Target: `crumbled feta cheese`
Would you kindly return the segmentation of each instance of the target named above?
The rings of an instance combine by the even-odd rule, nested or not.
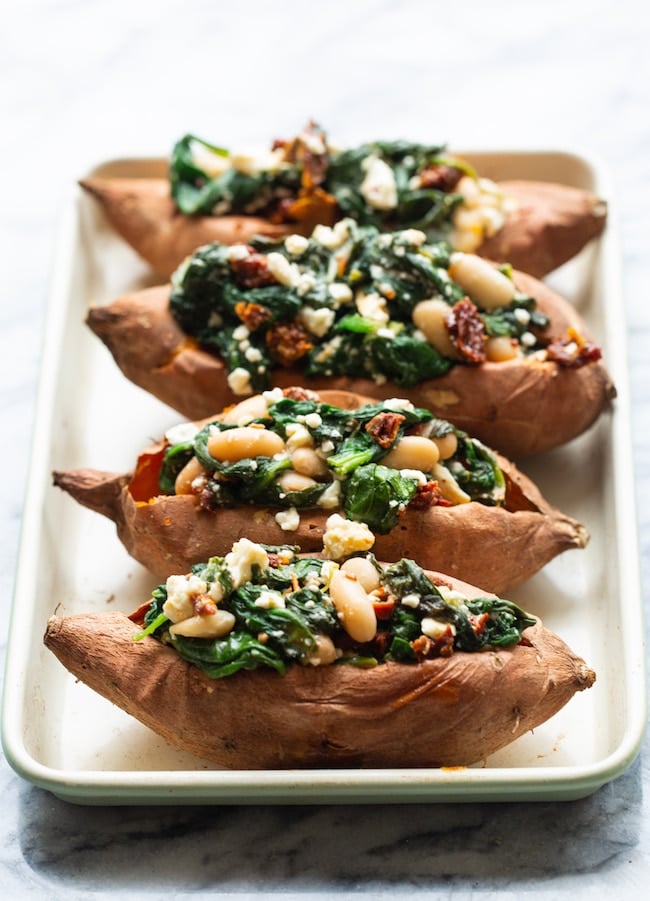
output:
[[[393,210],[398,204],[397,187],[393,171],[387,163],[372,153],[362,161],[361,167],[366,174],[360,186],[361,193],[366,201],[373,209],[384,210]]]
[[[300,297],[304,296],[316,287],[316,279],[313,273],[309,271],[306,271],[301,273],[295,286],[296,291]]]
[[[249,329],[243,324],[236,327],[233,331],[233,337],[236,341],[240,342],[245,340],[249,338],[250,334]]]
[[[455,604],[457,606],[465,607],[465,604],[468,598],[463,593],[455,589],[449,587],[443,584],[436,586],[439,592],[446,602]]]
[[[302,323],[310,332],[318,337],[322,337],[330,330],[335,318],[335,311],[325,307],[317,309],[307,306],[303,306],[298,313],[298,318]]]
[[[262,395],[266,403],[267,407],[271,406],[271,405],[280,401],[284,398],[284,394],[282,389],[278,387],[265,391],[264,391]]]
[[[297,234],[293,234],[286,237],[284,244],[286,251],[293,256],[301,256],[307,249],[309,245],[309,239],[303,236]]]
[[[305,425],[309,428],[315,429],[319,428],[322,424],[322,418],[320,414],[316,412],[313,412],[305,415],[304,420]]]
[[[334,574],[339,568],[339,564],[332,560],[326,560],[322,565],[320,577],[323,583],[328,587]]]
[[[283,531],[293,531],[297,530],[300,524],[300,515],[295,507],[291,507],[286,510],[282,510],[275,514],[275,519],[277,523]]]
[[[286,444],[287,451],[291,453],[299,447],[309,447],[313,446],[313,438],[307,428],[299,422],[288,423],[286,427],[286,433],[287,437]]]
[[[329,456],[333,451],[335,447],[334,443],[329,439],[325,439],[321,444],[319,449],[321,453],[325,456]]]
[[[165,433],[165,438],[170,445],[182,444],[192,441],[197,434],[199,430],[194,423],[180,423],[168,429]]]
[[[322,225],[317,225],[312,234],[312,239],[326,248],[332,250],[339,248],[348,238],[350,233],[348,222],[344,219],[336,223],[332,228]]]
[[[163,606],[163,612],[174,623],[179,622],[194,615],[193,601],[196,597],[207,592],[207,583],[194,574],[189,576],[181,575],[170,575],[166,582],[167,598]]]
[[[420,246],[426,242],[426,234],[422,231],[418,229],[411,229],[404,229],[400,234],[400,239],[405,242],[416,246]]]
[[[395,397],[386,399],[382,402],[384,407],[392,409],[403,409],[409,411],[413,411],[415,408],[412,402],[406,398],[399,398]]]
[[[451,634],[455,634],[455,628],[452,624],[441,622],[430,617],[424,617],[421,622],[421,628],[422,634],[434,640],[441,638],[451,630]]]
[[[329,295],[334,300],[337,305],[350,301],[353,297],[352,291],[348,285],[341,282],[335,282],[329,285]]]
[[[289,261],[283,254],[276,252],[271,252],[266,256],[269,271],[279,283],[288,287],[296,287],[300,281],[301,274],[297,266]]]
[[[336,560],[356,552],[370,550],[375,541],[375,537],[369,528],[367,524],[346,519],[336,512],[330,516],[326,523],[326,529],[323,535],[323,548],[325,558]]]
[[[190,141],[190,152],[193,163],[211,178],[217,178],[230,168],[231,165],[229,156],[216,153],[198,141]]]
[[[513,312],[514,317],[519,323],[523,325],[527,325],[530,321],[531,316],[529,311],[522,307],[517,307]]]
[[[258,348],[252,347],[249,345],[246,349],[244,354],[246,358],[249,362],[258,362],[262,360],[262,356],[261,352]]]
[[[377,336],[392,340],[395,338],[395,333],[392,329],[383,327],[377,330]]]
[[[358,294],[356,300],[356,306],[359,313],[365,318],[377,323],[384,324],[388,323],[390,319],[387,306],[386,299],[377,293],[371,293],[369,294]]]
[[[420,603],[421,599],[419,595],[414,593],[412,593],[404,596],[401,600],[401,604],[414,609],[418,607]]]
[[[523,346],[528,347],[533,347],[536,343],[536,337],[531,331],[527,331],[522,334],[520,338],[520,342]]]
[[[271,590],[263,589],[253,605],[264,609],[285,608],[286,606],[284,598],[279,592]]]
[[[266,550],[260,545],[243,537],[234,544],[231,551],[225,556],[225,562],[233,582],[233,588],[239,587],[251,579],[253,565],[257,565],[263,570],[269,567],[269,559]]]
[[[333,480],[321,494],[317,501],[317,505],[323,509],[334,509],[340,507],[341,503],[341,483],[337,480]]]
[[[237,395],[241,395],[251,393],[252,388],[249,371],[241,367],[237,367],[228,374],[227,379],[228,384],[232,392]]]
[[[228,249],[226,253],[227,259],[230,261],[237,261],[249,257],[249,251],[247,246],[243,244],[233,244]]]

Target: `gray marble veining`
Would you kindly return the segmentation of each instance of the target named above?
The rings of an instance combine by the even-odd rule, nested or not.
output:
[[[119,155],[162,154],[187,130],[232,140],[287,133],[315,114],[342,143],[375,134],[444,140],[461,147],[585,149],[603,159],[613,176],[613,212],[620,227],[631,390],[641,565],[646,609],[650,582],[650,307],[648,303],[650,215],[650,33],[641,3],[574,0],[527,4],[496,0],[493,4],[371,0],[313,5],[295,0],[270,4],[162,0],[158,2],[27,0],[5,9],[0,45],[0,149],[3,175],[0,208],[2,265],[0,409],[4,479],[0,481],[0,608],[7,623],[31,436],[39,433],[33,415],[45,305],[54,256],[57,216],[69,187],[92,163]],[[0,888],[5,898],[85,899],[91,897],[315,897],[336,896],[488,898],[525,892],[541,899],[562,896],[636,898],[647,885],[650,869],[648,741],[629,771],[588,799],[569,803],[363,806],[85,808],[67,804],[25,783],[1,760]],[[3,662],[6,631],[0,635]]]

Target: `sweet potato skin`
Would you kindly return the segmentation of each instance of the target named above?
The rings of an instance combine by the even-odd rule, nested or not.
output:
[[[405,557],[416,558],[422,565],[442,569],[451,576],[478,584],[498,595],[527,579],[562,551],[586,546],[589,537],[586,528],[548,503],[534,483],[506,458],[496,454],[507,484],[505,507],[487,507],[475,502],[451,507],[434,506],[424,510],[406,509],[397,527],[386,535],[377,535],[373,552],[381,559],[392,561]],[[162,579],[174,573],[187,572],[191,566],[212,556],[226,554],[234,541],[246,535],[250,540],[270,544],[297,543],[307,554],[322,550],[326,521],[331,511],[312,509],[302,511],[297,531],[284,532],[275,520],[276,509],[255,506],[207,511],[199,507],[193,495],[143,497],[131,487],[132,476],[85,469],[54,472],[54,483],[82,504],[116,523],[118,535],[129,554]],[[319,394],[321,400],[351,411],[370,399],[350,392],[324,391]],[[162,441],[143,450],[141,459],[156,459],[165,447]]]
[[[254,235],[263,235],[272,238],[279,238],[294,230],[280,225],[275,225],[262,217],[233,215],[214,217],[190,217],[179,212],[170,194],[166,179],[148,179],[126,178],[104,179],[82,179],[80,186],[98,200],[110,223],[121,236],[159,275],[168,278],[182,261],[199,246],[216,241],[224,243],[245,243]]]
[[[586,431],[609,405],[616,392],[601,360],[577,369],[568,369],[551,362],[527,358],[500,363],[487,362],[478,366],[457,365],[441,378],[424,381],[406,390],[390,382],[380,385],[369,379],[353,379],[345,376],[307,378],[296,368],[274,368],[273,384],[282,388],[297,384],[317,391],[324,388],[353,391],[380,399],[406,394],[413,403],[427,408],[512,458],[541,453],[565,443]],[[126,377],[190,419],[201,419],[238,400],[228,387],[226,367],[220,358],[202,350],[178,327],[169,310],[169,286],[159,286],[124,295],[109,305],[91,307],[87,317],[88,326],[107,346]],[[552,335],[564,335],[570,326],[586,337],[588,330],[572,306],[546,285],[519,271],[514,276],[518,289],[535,297],[540,310],[550,315]]]
[[[98,201],[111,225],[159,275],[167,279],[186,256],[199,246],[216,241],[227,243],[245,242],[251,235],[260,234],[276,237],[301,230],[299,225],[276,225],[260,217],[246,216],[187,216],[178,211],[171,197],[167,180],[162,178],[95,178],[82,179],[81,186]],[[492,237],[486,239],[477,251],[481,255],[494,260],[511,262],[514,266],[540,278],[571,258],[603,231],[606,221],[606,203],[589,192],[563,185],[522,180],[501,182],[499,186],[515,203],[503,227]]]
[[[554,715],[577,692],[590,687],[596,675],[556,636],[539,623],[525,632],[525,645],[470,654],[462,652],[414,665],[390,663],[366,670],[351,666],[291,667],[285,675],[256,670],[214,681],[154,639],[132,640],[138,629],[123,613],[113,612],[50,618],[44,638],[45,644],[74,676],[178,747],[216,764],[234,769],[334,767],[418,767],[463,766],[478,762]]]
[[[513,267],[539,279],[576,256],[588,242],[598,237],[604,231],[607,215],[607,203],[589,191],[550,183],[518,180],[501,182],[500,187],[514,202],[514,209],[507,218],[503,227],[493,236],[485,240],[477,252],[482,256],[495,261],[509,261]]]

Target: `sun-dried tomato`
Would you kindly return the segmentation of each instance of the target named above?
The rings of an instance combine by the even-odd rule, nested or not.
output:
[[[419,660],[436,657],[448,657],[452,655],[454,651],[454,637],[451,629],[448,625],[447,628],[439,637],[435,639],[422,635],[412,641],[411,646]]]
[[[217,607],[213,599],[208,594],[200,594],[192,600],[192,604],[195,615],[204,616],[211,615],[217,612]]]
[[[251,251],[248,256],[241,259],[235,259],[231,260],[231,265],[237,286],[243,289],[255,288],[275,284],[277,281],[269,268],[266,255]]]
[[[450,339],[466,362],[478,364],[486,360],[485,344],[486,340],[484,325],[479,315],[477,308],[467,296],[454,305],[447,314],[446,321]]]
[[[440,190],[444,192],[452,192],[460,180],[463,174],[461,170],[454,167],[442,164],[433,164],[418,172],[421,188],[432,188]]]
[[[276,323],[270,327],[266,334],[266,343],[274,359],[282,366],[290,366],[307,354],[314,347],[305,328],[297,322],[289,323]]]
[[[576,341],[572,336],[565,338],[555,339],[546,347],[547,358],[566,368],[579,368],[590,363],[600,360],[602,355],[601,350],[596,344],[588,341]]]
[[[266,307],[257,303],[249,303],[242,301],[235,304],[235,313],[248,329],[251,333],[255,331],[272,317],[272,312]]]
[[[409,507],[413,509],[420,510],[428,509],[433,506],[440,506],[444,507],[451,506],[450,502],[443,497],[440,491],[439,486],[437,481],[429,481],[424,484],[417,486],[416,493],[409,503]]]
[[[386,449],[392,446],[397,436],[401,423],[407,418],[403,415],[388,411],[384,411],[373,417],[365,426],[366,431],[381,448]]]
[[[489,613],[483,613],[481,614],[470,614],[469,619],[473,631],[478,637],[484,634],[489,618]]]
[[[283,389],[283,396],[295,401],[313,401],[318,403],[320,400],[319,394],[315,391],[298,386],[291,386]]]

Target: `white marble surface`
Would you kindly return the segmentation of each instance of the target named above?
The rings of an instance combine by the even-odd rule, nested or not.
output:
[[[290,133],[310,116],[317,116],[341,143],[378,135],[444,141],[463,147],[578,149],[604,160],[613,175],[621,233],[643,583],[647,608],[650,579],[650,306],[648,302],[650,213],[650,32],[641,1],[548,0],[544,4],[367,0],[321,3],[249,0],[241,4],[195,0],[76,0],[23,0],[4,6],[0,34],[0,113],[1,131],[0,246],[2,253],[0,414],[4,479],[0,480],[0,639],[4,656],[30,440],[39,431],[34,419],[35,390],[58,211],[70,184],[94,162],[122,155],[164,154],[185,130],[232,142]],[[69,805],[24,782],[1,760],[0,889],[5,898],[170,897],[384,897],[513,896],[638,898],[650,879],[648,743],[630,771],[586,800],[564,803],[439,805],[380,807],[86,808]]]

